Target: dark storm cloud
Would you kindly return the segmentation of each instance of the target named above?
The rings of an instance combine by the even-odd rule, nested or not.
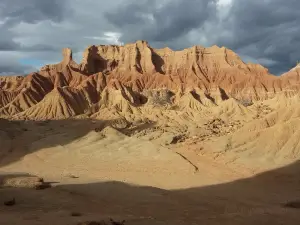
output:
[[[2,20],[2,24],[0,24],[0,31],[1,35],[0,42],[0,51],[13,50],[32,51],[36,51],[53,49],[53,47],[45,45],[38,44],[37,46],[25,47],[15,41],[14,42],[15,35],[11,30],[15,25],[19,25],[21,22],[32,24],[37,23],[43,21],[52,21],[58,23],[71,13],[71,11],[67,5],[67,1],[55,0],[1,0],[0,5],[0,20]],[[34,33],[31,35],[35,35]]]
[[[113,12],[106,13],[107,20],[122,31],[122,41],[127,42],[133,41],[137,39],[145,39],[151,42],[169,42],[179,38],[191,30],[199,28],[208,20],[214,18],[216,13],[216,1],[212,0],[181,0],[165,1],[133,0],[128,4],[120,6]]]
[[[0,41],[0,74],[6,73],[9,74],[20,74],[36,69],[32,66],[24,65],[20,64],[16,58],[9,61],[6,59],[8,52],[23,52],[40,51],[46,53],[48,51],[53,51],[55,48],[55,43],[45,44],[38,43],[30,46],[23,45],[15,40],[19,36],[12,30],[17,26],[23,23],[34,24],[44,21],[51,21],[58,23],[71,13],[67,5],[67,1],[55,0],[0,0],[0,34],[1,32]],[[35,32],[40,32],[37,30],[31,34],[33,37],[37,35]]]
[[[50,20],[58,22],[62,20],[65,15],[67,7],[66,1],[60,0],[1,0],[0,5],[0,14],[1,18],[6,18],[8,23],[17,23],[22,21],[29,23],[35,23],[44,20]]]
[[[299,24],[300,18],[300,0],[294,0],[145,0],[103,0],[99,1],[91,0],[0,0],[0,52],[1,72],[26,70],[29,68],[17,62],[23,59],[38,59],[44,62],[51,63],[59,61],[61,57],[60,49],[64,47],[72,47],[79,61],[84,48],[93,44],[114,44],[131,42],[141,39],[148,40],[152,47],[161,47],[168,46],[174,49],[183,49],[194,45],[211,46],[215,44],[219,46],[225,46],[235,51],[247,61],[253,61],[262,64],[271,69],[272,73],[279,74],[290,69],[300,58],[300,28]],[[14,64],[4,63],[7,54],[11,54]],[[11,69],[3,66],[9,64]],[[225,5],[220,6],[220,2]]]
[[[130,3],[125,4],[125,8],[124,5],[119,5],[114,12],[108,12],[107,11],[106,16],[111,23],[118,27],[122,27],[128,25],[135,25],[148,24],[147,20],[143,15],[150,13],[154,10],[156,5],[158,1],[156,0],[148,0],[132,1],[132,0],[128,2]]]
[[[188,1],[184,0],[168,1],[162,6],[158,7],[159,1],[138,1],[136,0],[118,7],[114,12],[110,12],[105,15],[108,21],[116,26],[123,35],[121,40],[124,42],[131,42],[141,38],[147,40],[152,44],[159,47],[165,45],[178,49],[189,47],[196,44],[207,46],[215,45],[224,46],[232,49],[242,55],[245,55],[270,68],[271,72],[278,74],[289,69],[294,66],[296,61],[300,59],[300,50],[295,46],[300,46],[300,0],[233,0],[228,8],[226,16],[221,17],[222,9],[217,11],[216,1],[202,0],[192,0]],[[196,37],[192,37],[191,31],[195,31],[193,35],[198,35],[198,41]]]
[[[0,51],[15,50],[16,50],[20,47],[19,44],[15,43],[13,40],[14,35],[13,34],[10,30],[10,26],[6,26],[8,25],[4,23],[5,24],[0,25]],[[1,13],[0,15],[0,20],[1,18]]]
[[[274,61],[274,65],[269,65],[269,67],[273,73],[279,74],[293,67],[298,59],[300,59],[300,49],[297,47],[300,46],[300,28],[299,24],[300,20],[300,1],[296,0],[250,0],[233,0],[231,8],[225,21],[222,22],[223,29],[228,29],[232,35],[227,39],[219,39],[217,42],[243,54],[245,54],[253,58],[262,58]]]
[[[16,43],[11,40],[7,40],[4,39],[0,40],[0,51],[6,51],[19,50],[19,48],[20,46]]]

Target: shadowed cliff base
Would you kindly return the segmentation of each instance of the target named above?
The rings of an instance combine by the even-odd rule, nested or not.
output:
[[[8,188],[0,188],[0,203],[10,198],[16,198],[16,204],[10,208],[0,204],[0,224],[20,224],[43,225],[47,224],[68,225],[77,224],[83,221],[97,221],[113,219],[121,221],[125,218],[127,225],[148,224],[231,224],[284,224],[295,225],[300,223],[299,210],[295,207],[289,207],[292,203],[300,200],[299,188],[300,184],[299,176],[300,170],[300,161],[288,166],[260,174],[256,176],[223,184],[175,190],[164,190],[159,188],[139,186],[118,182],[112,182],[81,184],[59,185],[50,189],[38,191],[19,188],[14,189]],[[71,212],[78,212],[81,216],[73,217]]]

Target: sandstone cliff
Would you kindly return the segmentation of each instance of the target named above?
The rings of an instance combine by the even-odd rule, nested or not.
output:
[[[117,112],[124,110],[132,113],[132,108],[148,107],[150,106],[177,107],[186,111],[204,111],[208,108],[216,106],[229,99],[234,99],[240,105],[259,100],[271,99],[280,94],[288,97],[298,94],[299,80],[299,66],[280,77],[273,76],[261,65],[246,63],[234,52],[224,47],[213,46],[209,48],[197,46],[179,51],[174,51],[168,48],[154,49],[144,40],[122,46],[90,46],[84,52],[82,62],[78,64],[72,60],[72,49],[63,49],[63,60],[57,64],[44,66],[37,72],[26,76],[0,77],[0,117],[7,117],[37,119],[58,119],[71,117],[89,112],[89,115],[104,107],[112,108],[118,106]],[[118,94],[122,104],[114,102]]]

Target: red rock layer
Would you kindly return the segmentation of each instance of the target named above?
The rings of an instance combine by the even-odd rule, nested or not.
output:
[[[63,59],[59,64],[43,66],[39,72],[24,76],[0,77],[0,116],[6,116],[21,115],[40,119],[65,118],[84,113],[95,105],[103,103],[103,98],[112,90],[120,90],[125,100],[134,105],[145,104],[152,91],[167,90],[175,96],[172,101],[190,91],[197,102],[197,96],[204,97],[215,104],[231,97],[246,101],[272,98],[278,93],[284,92],[290,95],[296,94],[299,86],[299,68],[297,67],[280,77],[273,76],[261,65],[244,63],[237,54],[227,48],[214,46],[207,48],[197,46],[179,51],[173,51],[169,48],[159,49],[153,49],[144,41],[139,41],[123,46],[103,46],[91,46],[85,50],[82,61],[79,65],[72,60],[72,53],[70,49],[63,49]]]

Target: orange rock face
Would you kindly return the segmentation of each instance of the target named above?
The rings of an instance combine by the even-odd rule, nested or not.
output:
[[[81,64],[81,68],[86,72],[90,74],[101,72],[105,73],[138,91],[145,89],[167,88],[173,91],[191,89],[197,87],[209,92],[219,87],[223,89],[229,94],[238,97],[254,98],[258,99],[263,98],[268,98],[271,93],[282,90],[282,85],[280,79],[269,74],[267,69],[260,65],[244,63],[237,54],[228,49],[215,46],[208,48],[197,46],[180,51],[173,51],[169,48],[159,49],[153,49],[145,41],[139,41],[135,43],[122,46],[93,46],[87,49],[84,54],[84,58]]]
[[[229,98],[250,101],[269,99],[282,92],[294,95],[298,91],[300,70],[298,66],[280,77],[273,76],[261,65],[244,63],[236,53],[224,47],[213,46],[209,48],[197,46],[179,51],[173,51],[169,48],[159,49],[151,48],[146,41],[138,41],[124,46],[103,46],[91,46],[85,50],[82,61],[79,65],[73,61],[71,49],[63,49],[63,59],[60,63],[53,65],[47,65],[41,68],[39,72],[28,75],[24,77],[20,76],[0,77],[0,117],[10,117],[36,119],[61,119],[83,114],[88,111],[97,109],[108,105],[103,103],[105,99],[117,99],[108,96],[118,91],[125,102],[129,104],[127,108],[143,106],[153,96],[153,92],[171,92],[170,103],[182,102],[181,96],[187,97],[186,93],[194,93],[190,97],[194,98],[193,103],[200,106],[203,102],[199,101],[200,97],[217,104]]]

